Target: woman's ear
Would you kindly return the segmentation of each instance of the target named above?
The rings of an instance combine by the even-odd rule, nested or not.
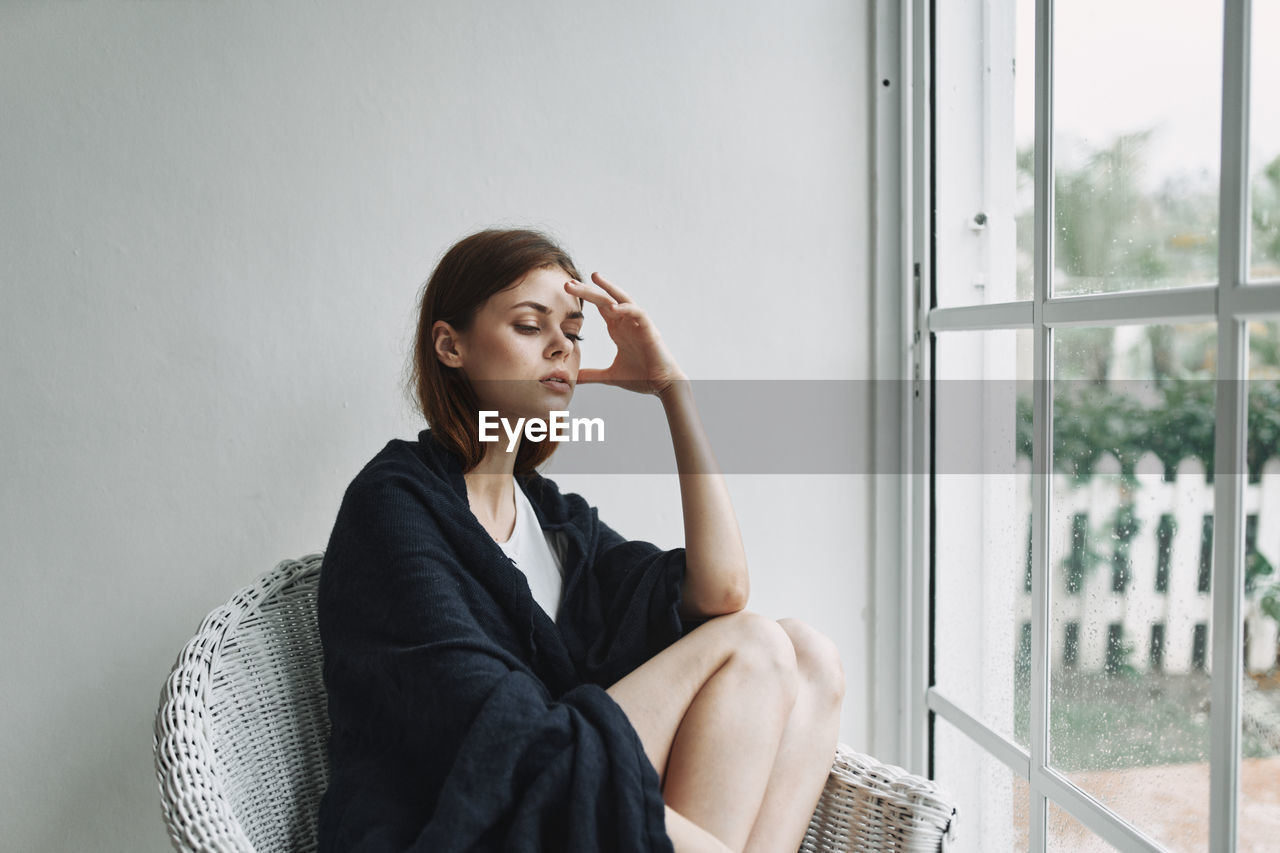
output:
[[[459,345],[459,336],[455,329],[446,321],[438,320],[432,325],[433,348],[437,358],[442,364],[452,367],[461,367],[463,362],[462,356]]]

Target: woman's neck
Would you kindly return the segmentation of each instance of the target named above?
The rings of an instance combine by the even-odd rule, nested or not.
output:
[[[514,466],[519,445],[508,452],[505,447],[497,443],[489,445],[486,455],[475,467],[463,474],[467,489],[468,502],[473,513],[483,521],[503,519],[514,505]]]

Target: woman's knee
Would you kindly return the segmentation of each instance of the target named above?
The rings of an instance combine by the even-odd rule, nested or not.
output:
[[[845,678],[838,650],[833,641],[813,627],[798,619],[781,619],[777,624],[783,629],[793,646],[800,681],[804,689],[811,691],[824,703],[839,707],[842,703],[845,691]]]
[[[750,611],[741,611],[718,618],[726,621],[725,627],[730,633],[729,641],[732,645],[731,664],[741,673],[754,681],[773,685],[787,702],[793,702],[799,686],[799,667],[795,647],[786,633],[778,623],[760,614]]]

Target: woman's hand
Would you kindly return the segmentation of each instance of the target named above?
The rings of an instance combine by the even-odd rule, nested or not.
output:
[[[614,362],[605,370],[579,369],[578,382],[601,382],[659,396],[670,428],[680,484],[685,536],[686,570],[681,584],[680,611],[681,617],[718,616],[743,609],[748,602],[750,585],[744,548],[727,490],[696,409],[690,382],[675,362],[648,316],[617,286],[593,272],[594,286],[576,281],[565,282],[566,292],[596,304],[618,349]]]
[[[564,284],[566,291],[596,305],[617,348],[617,353],[612,364],[604,369],[580,368],[578,375],[578,383],[600,382],[660,397],[678,381],[687,379],[664,344],[657,329],[646,313],[620,288],[596,272],[591,274],[594,285],[572,280]]]

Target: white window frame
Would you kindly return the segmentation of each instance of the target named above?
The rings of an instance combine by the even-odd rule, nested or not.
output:
[[[1241,645],[1244,541],[1243,506],[1247,348],[1245,320],[1280,313],[1280,282],[1246,284],[1249,74],[1250,70],[1249,0],[1224,0],[1218,286],[1050,298],[1052,197],[1052,0],[1036,0],[1036,117],[1034,294],[1031,301],[934,309],[926,299],[932,277],[930,0],[875,0],[872,34],[875,72],[874,295],[875,456],[885,467],[874,479],[874,608],[870,750],[917,773],[929,772],[929,730],[937,714],[1029,783],[1030,851],[1046,850],[1048,802],[1053,802],[1120,851],[1157,851],[1163,848],[1048,765],[1048,670],[1050,476],[1047,457],[1052,413],[1048,382],[1033,382],[1032,643],[1029,751],[1017,745],[958,707],[929,682],[930,576],[930,346],[933,332],[1030,328],[1034,336],[1034,377],[1052,375],[1051,331],[1056,328],[1217,320],[1218,371],[1218,382],[1215,461],[1215,484],[1210,768],[1210,850],[1227,852],[1236,848],[1240,760],[1240,696],[1243,666]],[[894,462],[905,475],[884,474]]]

